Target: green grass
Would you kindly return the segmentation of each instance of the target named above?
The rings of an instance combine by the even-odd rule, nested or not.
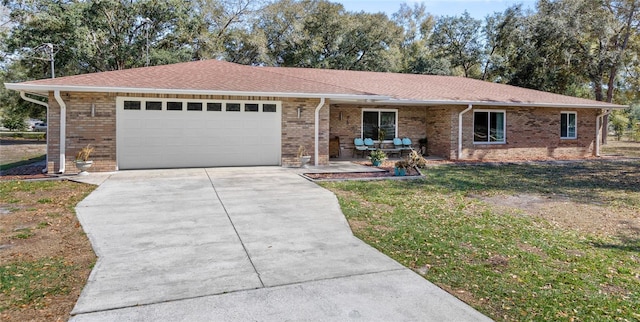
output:
[[[77,298],[72,295],[75,290],[81,289],[86,280],[82,276],[88,273],[87,266],[95,264],[87,262],[88,251],[68,245],[76,245],[70,239],[74,238],[69,232],[77,233],[79,230],[68,230],[56,227],[49,221],[55,218],[63,218],[64,225],[72,225],[73,207],[96,187],[68,181],[0,181],[0,204],[11,204],[13,213],[0,217],[5,220],[0,224],[0,238],[13,244],[11,252],[15,254],[0,260],[0,317],[15,314],[21,316],[25,312],[37,312],[41,309],[49,314],[60,315],[51,317],[42,315],[39,320],[58,320],[67,317]],[[45,244],[36,236],[40,234],[47,237]],[[35,247],[39,247],[37,252],[31,252]]]
[[[565,165],[449,166],[430,168],[424,180],[414,181],[342,182],[322,184],[337,194],[344,212],[358,237],[408,267],[425,272],[425,277],[468,302],[480,311],[497,320],[640,320],[640,239],[594,236],[557,228],[539,217],[523,216],[521,212],[499,210],[471,196],[528,193],[561,196],[580,203],[597,203],[608,207],[627,208],[640,212],[640,186],[638,174],[640,163],[611,163],[590,162]]]
[[[12,236],[13,239],[27,239],[33,236],[34,234],[30,228],[23,228],[18,230],[15,232],[17,233]]]
[[[45,132],[0,132],[0,138],[20,138],[29,139],[44,140],[45,136]]]
[[[39,155],[41,156],[34,157],[24,160],[9,163],[5,164],[0,164],[0,171],[2,171],[6,170],[20,166],[29,164],[45,160],[46,159],[46,155]]]
[[[54,190],[59,188],[61,184],[67,184],[56,181],[4,181],[0,183],[0,202],[20,203],[26,201],[12,196],[12,192],[27,192],[32,195],[38,194],[39,192],[44,191]]]
[[[64,262],[64,260],[59,258],[45,258],[35,261],[27,261],[4,263],[0,266],[0,292],[4,298],[0,303],[0,312],[12,307],[16,307],[22,305],[30,305],[35,308],[40,308],[45,304],[43,300],[46,295],[51,294],[67,294],[70,290],[68,282],[70,276],[76,268],[72,265]]]

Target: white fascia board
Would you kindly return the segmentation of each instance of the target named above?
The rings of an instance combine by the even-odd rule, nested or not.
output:
[[[359,94],[344,94],[322,93],[304,93],[282,92],[256,92],[234,91],[204,90],[176,89],[137,88],[119,87],[102,87],[80,86],[53,86],[41,85],[5,83],[5,87],[12,90],[25,91],[44,93],[57,90],[63,92],[109,92],[145,94],[170,94],[193,95],[215,95],[238,96],[257,96],[280,97],[305,98],[322,98],[352,100],[389,100],[390,96]]]
[[[364,104],[377,105],[417,105],[421,106],[458,105],[488,106],[499,107],[540,107],[561,108],[612,109],[624,109],[629,106],[605,103],[607,104],[578,104],[556,103],[534,103],[512,102],[500,102],[478,101],[472,101],[434,100],[416,100],[388,99],[384,100],[368,101]],[[343,101],[335,100],[331,103],[336,104],[344,103],[347,104],[356,102],[347,100]]]

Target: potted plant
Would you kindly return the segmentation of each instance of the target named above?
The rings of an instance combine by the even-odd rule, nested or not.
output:
[[[387,130],[381,127],[379,127],[378,130],[378,139],[380,142],[381,145],[383,141],[384,141],[386,136]]]
[[[80,171],[79,175],[88,175],[87,169],[91,167],[93,163],[93,161],[89,160],[89,158],[94,149],[91,145],[88,145],[84,147],[76,154],[75,163],[76,166]]]
[[[383,161],[387,159],[387,156],[385,152],[381,150],[375,150],[370,153],[369,158],[374,166],[379,166],[381,165]]]
[[[297,155],[299,159],[301,168],[306,168],[308,163],[310,162],[311,156],[309,155],[307,155],[306,149],[304,146],[300,145],[298,149]]]
[[[395,163],[394,172],[395,176],[405,176],[406,174],[406,172],[409,167],[409,163],[406,161],[398,161]]]

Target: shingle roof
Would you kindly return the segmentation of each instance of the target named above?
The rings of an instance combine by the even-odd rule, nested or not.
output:
[[[267,67],[248,66],[216,60],[199,61],[63,77],[52,79],[45,79],[5,85],[9,89],[43,92],[52,90],[71,91],[118,91],[180,93],[190,92],[205,93],[228,93],[254,95],[284,95],[306,97],[328,96],[328,98],[375,99],[387,102],[443,102],[448,104],[489,103],[513,104],[600,107],[620,107],[622,106],[595,101],[460,77],[336,70],[301,68]]]
[[[480,102],[493,103],[510,103],[574,105],[602,105],[607,103],[513,86],[509,85],[494,83],[464,77],[408,74],[355,71],[297,68],[265,67],[272,72],[308,80],[335,85],[360,91],[366,90],[379,95],[390,96],[397,100],[432,101]]]
[[[303,80],[290,81],[291,77],[281,76],[264,69],[232,63],[214,60],[204,60],[191,62],[173,64],[94,73],[63,77],[52,79],[44,79],[19,83],[23,85],[33,85],[47,87],[65,86],[70,87],[119,88],[165,90],[223,91],[240,92],[308,93],[365,95],[365,92],[339,87],[333,85]]]

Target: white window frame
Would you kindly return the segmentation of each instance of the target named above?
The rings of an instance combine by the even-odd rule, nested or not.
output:
[[[561,125],[560,134],[560,138],[564,140],[573,140],[577,139],[578,135],[577,134],[577,124],[578,120],[576,111],[561,111],[560,114],[560,127]],[[573,114],[574,116],[574,136],[568,136],[570,132],[569,131],[569,115],[570,115]],[[567,136],[562,136],[562,116],[563,114],[567,114],[567,128],[566,130]]]
[[[507,135],[506,131],[507,123],[507,115],[506,110],[482,109],[474,109],[473,112],[472,128],[473,140],[473,144],[490,145],[497,145],[506,144]],[[493,141],[495,142],[487,141],[475,141],[475,117],[477,112],[488,112],[489,114],[487,127],[490,133],[490,123],[491,119],[490,114],[493,113],[503,113],[504,119],[502,131],[503,135],[503,141]]]
[[[174,98],[135,97],[118,96],[116,99],[117,110],[124,110],[124,101],[139,101],[141,105],[140,110],[127,110],[128,112],[137,111],[141,113],[166,112],[178,112],[199,113],[257,113],[255,112],[245,112],[245,104],[258,104],[258,113],[275,113],[273,112],[263,112],[263,104],[269,104],[276,105],[276,112],[282,112],[282,105],[281,101],[249,100],[232,100],[210,99],[196,99]],[[183,109],[176,111],[167,111],[167,102],[183,102]],[[156,102],[161,102],[162,105],[161,110],[147,110],[145,109],[147,101]],[[207,103],[222,103],[222,111],[207,111]],[[202,110],[187,110],[187,103],[191,102],[195,102],[204,104]],[[232,112],[226,110],[226,103],[236,103],[240,104],[240,111]]]
[[[380,114],[382,112],[394,112],[395,114],[395,122],[394,126],[395,130],[394,137],[398,137],[398,109],[362,109],[361,114],[361,121],[360,126],[361,130],[360,137],[364,139],[364,113],[367,112],[378,112],[379,117],[378,118],[378,126],[381,125],[379,124],[381,119]],[[393,142],[393,140],[385,140],[381,143],[386,143]],[[373,138],[375,143],[376,142],[380,142],[377,138]]]

